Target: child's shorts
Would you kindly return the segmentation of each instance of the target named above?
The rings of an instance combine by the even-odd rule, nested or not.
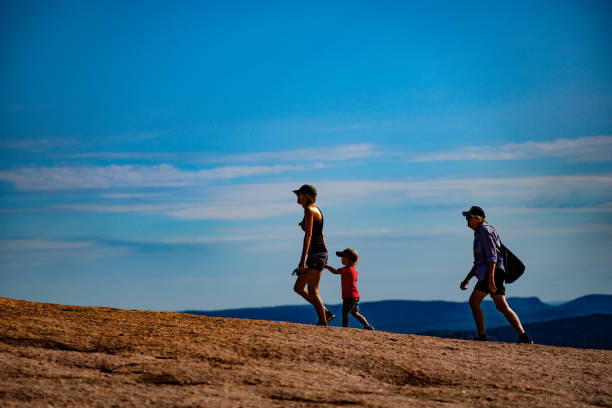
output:
[[[359,312],[359,302],[360,298],[358,297],[352,297],[348,298],[343,298],[343,314],[347,314],[352,313],[354,314]]]

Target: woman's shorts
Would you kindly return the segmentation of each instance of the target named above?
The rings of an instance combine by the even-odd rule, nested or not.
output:
[[[351,297],[349,298],[343,298],[343,315],[347,315],[350,313],[359,313],[359,297]]]
[[[494,293],[490,296],[497,295],[505,295],[505,289],[504,285],[505,273],[502,269],[498,270],[495,270],[494,277],[495,285],[498,290]],[[478,282],[474,289],[488,294],[490,293],[489,286],[489,272],[487,271],[484,279]]]
[[[329,253],[325,252],[320,253],[308,254],[306,261],[306,265],[309,269],[313,269],[321,271],[324,269],[325,264],[327,264],[328,258],[328,254]]]

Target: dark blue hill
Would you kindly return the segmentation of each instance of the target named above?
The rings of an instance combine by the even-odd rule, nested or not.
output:
[[[611,299],[612,295],[594,294],[590,295],[584,296],[558,306],[558,309],[566,313],[578,313],[582,314],[584,310],[594,310],[594,313],[609,313],[612,309]]]
[[[523,324],[525,329],[533,340],[538,344],[581,348],[604,349],[612,350],[612,315],[602,314],[595,314],[587,316],[575,317],[544,322]],[[487,330],[487,338],[491,341],[516,342],[517,336],[512,328],[507,326]],[[430,331],[422,334],[439,337],[463,339],[470,339],[474,337],[474,332],[473,331]]]
[[[583,316],[593,314],[612,314],[612,295],[592,294],[594,295],[587,295],[548,309],[536,310],[529,309],[524,311],[524,315],[519,314],[522,320],[534,322],[556,320],[565,318]]]
[[[473,330],[474,325],[468,302],[392,300],[360,303],[360,310],[376,329],[401,333],[421,333],[432,330],[450,330],[454,331]],[[556,306],[549,305],[534,297],[524,298],[509,298],[508,303],[517,312],[523,323],[547,321],[594,314],[612,314],[612,295],[590,295]],[[207,311],[185,311],[189,313],[211,316],[284,321],[311,324],[316,323],[316,315],[311,305],[300,305],[298,306],[284,306]],[[483,302],[482,308],[489,328],[508,325],[503,316],[496,310],[492,301],[488,300]],[[331,325],[341,325],[341,305],[326,305],[337,317]],[[352,316],[350,322],[351,327],[360,327]]]

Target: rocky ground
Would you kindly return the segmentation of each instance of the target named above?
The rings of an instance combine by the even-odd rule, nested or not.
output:
[[[326,407],[349,406],[372,407],[501,406],[507,407],[612,406],[612,351],[466,341],[333,327],[328,328],[279,322],[215,318],[183,314],[90,307],[65,306],[0,298],[0,405],[4,407],[92,406],[219,407]]]

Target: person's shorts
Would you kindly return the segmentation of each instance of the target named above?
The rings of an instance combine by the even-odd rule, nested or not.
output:
[[[306,261],[306,265],[309,269],[313,269],[321,271],[325,268],[324,267],[328,260],[328,254],[329,253],[325,252],[320,253],[308,254]]]
[[[350,313],[358,313],[359,311],[359,297],[352,297],[348,298],[343,298],[343,314],[346,315]]]
[[[494,274],[494,278],[497,291],[490,296],[497,295],[505,295],[505,285],[504,287],[505,272],[502,270],[496,270]],[[490,293],[489,286],[489,275],[488,271],[487,271],[484,279],[478,282],[474,289],[488,294]]]

